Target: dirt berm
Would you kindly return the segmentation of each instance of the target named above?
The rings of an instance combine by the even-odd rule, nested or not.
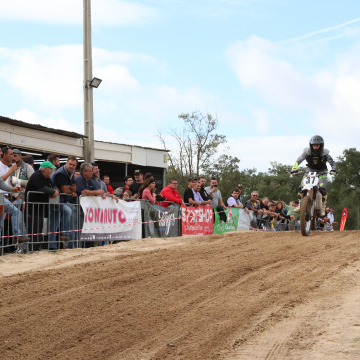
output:
[[[346,270],[355,267],[360,257],[359,232],[312,233],[308,238],[294,232],[276,233],[235,232],[223,235],[174,238],[166,240],[144,239],[92,249],[60,251],[56,253],[43,252],[30,255],[0,257],[0,319],[0,359],[7,359],[187,359],[285,359],[294,350],[301,359],[301,345],[296,337],[286,340],[290,346],[280,352],[273,343],[267,352],[251,354],[249,343],[253,346],[262,334],[288,331],[278,326],[296,318],[296,310],[308,304],[330,302],[353,276]],[[306,342],[306,352],[317,343],[313,340]],[[303,336],[314,337],[310,330]],[[242,356],[241,349],[248,352]],[[302,332],[297,328],[298,336]]]

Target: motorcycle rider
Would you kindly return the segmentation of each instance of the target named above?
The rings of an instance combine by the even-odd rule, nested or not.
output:
[[[310,147],[309,148],[305,148],[303,153],[296,161],[291,172],[294,175],[298,173],[298,168],[301,163],[305,160],[307,161],[307,167],[306,172],[322,172],[327,170],[327,166],[326,162],[330,164],[331,168],[330,174],[335,176],[336,172],[336,163],[330,155],[328,150],[324,148],[324,140],[320,135],[316,135],[311,138],[309,143]],[[327,175],[319,175],[320,186],[319,190],[322,196],[322,202],[321,217],[325,216],[326,203],[327,197]],[[300,210],[300,201],[297,208],[293,211],[299,214]],[[303,199],[303,193],[299,192],[299,199]],[[303,183],[300,184],[300,190],[303,186]]]

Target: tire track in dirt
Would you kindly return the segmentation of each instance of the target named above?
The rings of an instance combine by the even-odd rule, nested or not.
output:
[[[319,296],[318,288],[328,279],[332,278],[350,264],[360,259],[358,240],[359,232],[315,233],[308,237],[302,237],[297,233],[275,233],[236,232],[225,235],[219,235],[172,239],[170,244],[159,245],[157,249],[151,247],[152,239],[133,246],[118,244],[113,252],[100,250],[102,259],[66,266],[63,260],[60,267],[22,273],[0,279],[0,314],[2,321],[0,332],[0,350],[5,359],[221,359],[228,357],[233,351],[290,316],[291,312],[303,303]],[[282,337],[270,352],[269,359],[275,359],[284,341]],[[122,245],[127,254],[121,255]]]

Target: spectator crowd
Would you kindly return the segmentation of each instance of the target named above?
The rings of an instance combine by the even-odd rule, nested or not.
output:
[[[41,163],[38,170],[34,171],[34,158],[30,155],[23,156],[19,150],[7,146],[0,149],[0,192],[4,194],[4,203],[0,207],[0,235],[11,234],[11,237],[3,237],[1,244],[12,251],[12,245],[18,245],[18,251],[31,240],[34,250],[46,249],[71,248],[78,246],[80,232],[75,230],[82,229],[83,213],[79,205],[79,195],[109,197],[115,200],[134,201],[143,200],[166,207],[173,203],[195,206],[204,205],[213,207],[223,221],[226,207],[244,209],[248,215],[252,210],[253,218],[250,227],[274,231],[299,230],[299,216],[295,210],[298,206],[298,200],[294,200],[287,204],[282,201],[274,201],[265,196],[260,199],[258,192],[253,191],[247,200],[242,199],[242,184],[235,185],[230,195],[223,198],[217,178],[211,177],[208,187],[206,177],[190,177],[182,198],[177,190],[178,184],[177,179],[171,178],[162,190],[157,189],[155,177],[150,173],[144,174],[141,169],[136,169],[133,176],[125,176],[123,186],[114,189],[110,184],[111,180],[108,175],[100,176],[99,166],[95,163],[82,163],[79,167],[78,158],[69,156],[65,164],[61,166],[59,155],[50,154],[45,162]],[[324,218],[319,220],[318,228],[331,228],[334,223],[334,207],[328,207]],[[45,247],[43,234],[30,237],[26,234],[36,234],[43,233],[44,225],[48,225],[49,239]],[[83,246],[93,246],[86,242]]]

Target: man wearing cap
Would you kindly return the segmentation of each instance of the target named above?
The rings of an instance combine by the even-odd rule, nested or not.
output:
[[[43,218],[49,214],[49,198],[55,198],[59,196],[60,190],[56,187],[51,179],[51,175],[56,167],[49,161],[45,161],[40,164],[39,170],[35,171],[27,183],[25,190],[25,198],[28,203],[28,225],[30,233],[41,233],[43,228]],[[41,242],[44,240],[40,234],[33,237],[33,242]],[[34,244],[32,249],[36,250],[40,249],[40,244]],[[48,247],[51,249],[56,249],[56,243]],[[50,228],[52,222],[50,218]],[[40,193],[32,193],[34,192],[42,192]]]
[[[23,218],[23,214],[18,207],[12,204],[9,199],[9,195],[6,191],[20,191],[19,187],[12,188],[10,185],[10,178],[12,173],[17,169],[17,165],[13,164],[9,169],[9,167],[13,162],[13,152],[10,147],[6,146],[1,149],[0,171],[0,175],[4,183],[2,188],[0,192],[4,193],[4,199],[5,207],[2,207],[2,213],[0,217],[0,234],[2,233],[3,225],[5,214],[10,214],[11,216],[12,232],[14,236],[23,235],[26,231],[24,225]],[[17,237],[18,242],[23,242],[28,241],[31,239],[28,237]],[[5,184],[7,187],[3,188]]]
[[[142,170],[141,169],[137,169],[136,171],[135,169],[134,176],[135,180],[131,185],[129,189],[133,195],[134,198],[138,198],[138,192],[144,180],[144,175]]]

